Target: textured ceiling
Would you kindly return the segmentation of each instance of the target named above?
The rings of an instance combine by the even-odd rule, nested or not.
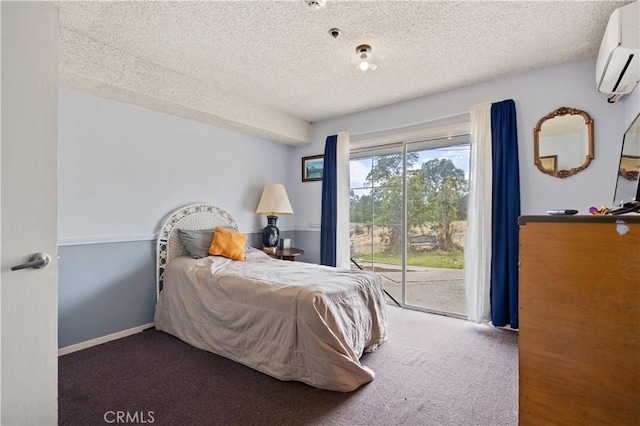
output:
[[[629,2],[606,1],[328,1],[325,9],[311,10],[299,0],[285,1],[207,1],[54,2],[60,8],[60,85],[67,88],[249,133],[292,145],[310,143],[313,122],[539,68],[596,55],[611,11]],[[350,63],[358,44],[371,44],[377,71],[363,73]],[[328,31],[337,26],[342,34],[335,40]]]

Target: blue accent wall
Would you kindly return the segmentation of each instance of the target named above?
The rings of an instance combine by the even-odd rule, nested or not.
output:
[[[155,241],[136,241],[130,242],[63,246],[59,247],[59,305],[58,344],[60,348],[83,342],[153,322],[155,303]]]
[[[304,254],[296,258],[296,261],[303,261],[303,262],[320,264],[320,232],[314,231],[295,231],[295,235],[293,243],[295,247],[304,250]]]
[[[156,297],[156,240],[151,240],[111,243],[85,244],[63,246],[59,246],[58,279],[59,283],[58,300],[58,347],[63,348],[154,322]],[[262,247],[260,233],[247,234],[248,244],[254,247]],[[281,236],[295,240],[294,231],[283,231]]]

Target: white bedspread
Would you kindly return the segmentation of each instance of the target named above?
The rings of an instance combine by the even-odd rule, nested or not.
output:
[[[164,277],[164,286],[156,307],[155,328],[173,335],[190,344],[239,362],[281,380],[297,380],[319,388],[337,391],[351,391],[374,379],[374,372],[360,363],[359,359],[365,351],[373,350],[387,338],[386,304],[380,277],[373,273],[340,269],[305,263],[275,260],[255,248],[247,253],[247,260],[238,262],[215,256],[196,260],[185,257],[176,258],[167,265]]]

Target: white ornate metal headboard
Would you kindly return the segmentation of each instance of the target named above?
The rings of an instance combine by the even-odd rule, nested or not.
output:
[[[229,213],[211,204],[200,203],[185,206],[178,209],[171,213],[162,225],[157,242],[157,268],[156,272],[157,284],[157,298],[162,289],[165,267],[171,259],[184,254],[184,249],[176,229],[194,230],[213,229],[219,226],[223,226],[230,227],[236,230],[238,229],[236,222]]]

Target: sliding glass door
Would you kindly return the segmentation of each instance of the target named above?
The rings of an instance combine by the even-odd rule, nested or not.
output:
[[[466,304],[464,282],[464,248],[468,191],[469,145],[467,136],[406,144],[408,162],[407,163],[407,227],[406,236],[407,246],[406,303],[433,311],[466,317]]]
[[[395,299],[399,301],[402,297],[402,281],[403,269],[402,247],[404,243],[403,228],[403,174],[404,169],[402,144],[393,144],[352,154],[350,164],[351,195],[350,200],[350,235],[352,259],[362,268],[380,273],[383,278],[386,291]]]
[[[408,307],[456,316],[467,317],[464,286],[464,237],[468,191],[469,141],[467,135],[409,143],[404,142],[352,152],[350,165],[351,173],[351,243],[353,259],[364,268],[378,272],[383,278],[387,292],[402,304]]]

